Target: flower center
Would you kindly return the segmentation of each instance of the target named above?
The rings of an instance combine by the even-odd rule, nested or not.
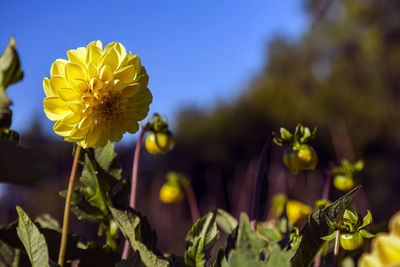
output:
[[[99,103],[95,109],[102,120],[107,122],[116,121],[120,118],[124,111],[123,105],[121,105],[120,96],[117,96],[109,95],[100,103]]]

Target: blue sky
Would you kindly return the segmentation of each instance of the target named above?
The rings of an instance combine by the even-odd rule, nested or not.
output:
[[[219,100],[230,100],[235,98],[247,85],[265,63],[266,46],[268,41],[277,34],[297,38],[307,29],[308,21],[302,9],[302,1],[294,0],[277,1],[255,0],[242,1],[226,0],[209,0],[197,1],[193,0],[97,1],[15,1],[3,0],[0,5],[0,50],[3,51],[11,35],[15,36],[25,76],[23,81],[9,88],[8,93],[13,103],[13,120],[12,129],[22,132],[29,127],[35,116],[41,120],[45,131],[51,133],[52,122],[48,121],[43,112],[42,101],[45,96],[42,87],[43,78],[48,77],[51,64],[56,58],[66,58],[66,51],[85,45],[94,40],[100,40],[105,44],[114,41],[121,42],[126,48],[139,56],[149,75],[149,87],[153,95],[150,113],[157,112],[168,117],[169,121],[173,121],[176,113],[181,107],[192,106],[210,108]],[[132,140],[133,136],[124,136],[125,142]]]

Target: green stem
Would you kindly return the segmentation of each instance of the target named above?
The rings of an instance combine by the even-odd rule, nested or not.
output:
[[[139,164],[140,154],[142,142],[144,135],[148,129],[149,128],[149,124],[148,123],[143,127],[138,139],[135,149],[133,162],[132,175],[131,189],[130,200],[129,204],[132,209],[136,209],[136,200],[137,190],[138,176]],[[122,255],[122,259],[127,259],[129,255],[130,249],[130,244],[128,240],[125,240],[124,248],[123,251]]]
[[[337,266],[338,262],[339,248],[339,242],[340,230],[338,230],[340,229],[336,230],[336,234],[334,250],[334,265],[332,266],[337,267],[338,265]]]
[[[63,221],[62,235],[59,254],[58,263],[61,267],[63,267],[64,266],[66,250],[67,241],[68,235],[68,231],[70,215],[70,211],[72,194],[76,176],[81,148],[78,144],[75,154],[71,172],[70,176],[68,189],[65,204],[64,216]]]
[[[256,228],[257,218],[259,214],[259,208],[261,193],[261,187],[263,180],[264,174],[268,172],[267,171],[265,167],[265,163],[267,155],[273,139],[273,135],[271,134],[267,139],[264,145],[259,161],[258,171],[257,172],[256,183],[253,190],[253,196],[250,221],[252,229],[255,230]]]

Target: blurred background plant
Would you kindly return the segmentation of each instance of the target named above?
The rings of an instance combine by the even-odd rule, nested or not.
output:
[[[399,209],[400,168],[398,163],[400,159],[400,40],[400,1],[392,0],[385,1],[373,0],[328,1],[306,0],[304,4],[305,11],[311,22],[309,30],[297,40],[277,36],[266,45],[265,64],[236,98],[229,101],[221,101],[211,109],[183,107],[175,120],[173,131],[176,139],[175,148],[165,156],[154,156],[144,151],[141,160],[138,209],[145,214],[159,235],[159,250],[183,255],[185,235],[191,224],[190,212],[186,201],[167,206],[158,200],[159,192],[168,171],[173,170],[187,175],[193,185],[202,215],[216,207],[223,208],[238,218],[241,211],[249,213],[252,188],[256,174],[258,157],[268,134],[282,126],[293,130],[299,121],[310,127],[317,126],[319,131],[313,144],[320,160],[315,172],[310,172],[307,180],[296,177],[286,169],[281,160],[283,148],[274,146],[271,152],[272,158],[269,175],[271,183],[268,189],[268,198],[278,193],[286,193],[289,199],[295,199],[311,206],[320,196],[324,181],[324,174],[332,159],[338,163],[345,158],[352,162],[363,157],[364,167],[360,176],[364,194],[358,194],[354,203],[361,210],[369,209],[374,215],[374,222],[378,224],[387,221],[395,211]],[[6,224],[17,217],[14,206],[21,205],[32,217],[47,211],[60,221],[62,214],[63,199],[55,193],[64,189],[71,164],[70,145],[58,140],[51,139],[43,130],[39,121],[32,121],[30,129],[21,133],[20,144],[35,149],[57,171],[50,177],[44,179],[33,189],[20,188],[10,185],[6,185],[0,204],[0,224]],[[118,158],[123,168],[122,178],[128,179],[134,144],[117,145]],[[89,222],[82,222],[72,216],[71,229],[84,234],[91,240],[97,240],[97,229]],[[332,188],[329,199],[335,199],[343,193]]]

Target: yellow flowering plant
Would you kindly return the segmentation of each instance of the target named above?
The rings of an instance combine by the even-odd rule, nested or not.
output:
[[[336,239],[334,251],[334,267],[342,257],[338,254],[339,245],[345,250],[361,250],[366,244],[365,239],[374,237],[365,229],[372,221],[371,212],[362,218],[350,204],[359,187],[354,189],[335,201],[329,201],[329,188],[332,176],[325,180],[322,199],[316,202],[313,208],[283,194],[274,198],[268,219],[263,223],[258,223],[263,215],[261,205],[265,178],[274,173],[268,171],[272,138],[279,144],[288,145],[284,154],[284,164],[294,173],[315,168],[318,160],[316,153],[308,143],[315,136],[315,132],[299,124],[293,134],[281,127],[280,135],[269,134],[261,154],[254,189],[250,220],[246,214],[242,213],[239,220],[227,212],[217,208],[201,217],[195,193],[188,178],[176,172],[169,172],[165,183],[157,195],[163,203],[180,202],[186,197],[190,208],[193,224],[185,239],[185,252],[183,257],[162,253],[157,248],[157,237],[148,220],[138,210],[136,200],[144,202],[142,196],[137,197],[141,145],[147,132],[146,149],[152,154],[164,154],[173,147],[175,140],[165,119],[156,114],[143,127],[135,145],[132,168],[131,183],[119,164],[112,142],[120,140],[125,132],[134,133],[139,129],[138,122],[147,116],[152,97],[147,85],[148,77],[137,56],[127,52],[120,43],[114,42],[102,47],[101,41],[95,41],[84,47],[66,52],[69,60],[57,59],[52,65],[49,78],[44,79],[43,84],[46,96],[43,102],[46,116],[55,123],[53,130],[67,141],[77,144],[68,189],[59,193],[66,198],[62,229],[57,221],[46,215],[32,222],[23,209],[17,206],[18,222],[0,228],[0,266],[29,266],[55,266],[76,265],[78,261],[80,266],[123,266],[171,267],[186,266],[192,267],[209,266],[266,266],[287,267],[318,266],[322,262],[329,263],[330,248],[324,240]],[[28,185],[45,172],[40,172],[41,162],[32,157],[32,151],[18,147],[18,133],[10,131],[11,115],[10,102],[4,89],[23,78],[13,38],[0,59],[0,146],[3,152],[0,157],[0,181]],[[378,235],[372,243],[372,252],[360,258],[360,266],[398,266],[400,259],[399,233],[400,215],[396,215],[390,222],[390,233]],[[97,234],[102,239],[101,244],[91,241],[85,242],[69,232],[69,220],[71,211],[81,220],[89,221],[98,229]],[[226,232],[228,246],[219,249],[218,255],[211,255],[219,237],[220,229]],[[298,192],[295,184],[291,189],[287,183],[287,194]],[[74,181],[78,176],[81,184],[74,189]],[[248,195],[241,192],[237,199],[243,199]],[[347,167],[360,169],[359,163]],[[305,222],[303,229],[295,227]],[[10,169],[19,175],[10,175]],[[79,164],[83,166],[79,177]],[[58,252],[58,264],[54,261]],[[245,182],[244,191],[249,187]],[[343,250],[342,254],[351,254]]]
[[[44,78],[43,86],[46,97],[43,102],[45,114],[51,120],[55,122],[53,129],[55,133],[63,137],[67,142],[77,142],[82,148],[93,147],[104,147],[108,141],[120,141],[125,132],[133,133],[137,132],[139,127],[138,122],[145,118],[149,110],[149,105],[152,101],[152,95],[147,87],[148,81],[148,76],[137,55],[127,53],[125,48],[121,43],[113,42],[103,48],[101,41],[93,41],[85,47],[80,47],[67,52],[68,60],[58,58],[52,65],[50,71],[50,78]]]

